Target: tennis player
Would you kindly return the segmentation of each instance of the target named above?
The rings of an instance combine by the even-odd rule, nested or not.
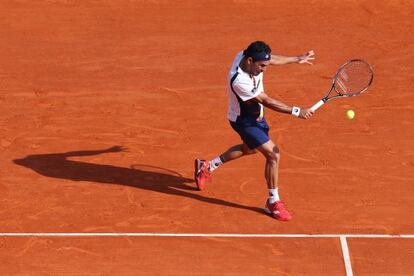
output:
[[[310,51],[300,56],[292,56],[272,55],[270,47],[264,41],[254,41],[245,50],[237,54],[231,67],[228,77],[228,97],[229,103],[227,116],[231,126],[240,136],[242,143],[232,146],[225,152],[211,160],[195,159],[195,180],[199,190],[204,190],[206,181],[210,179],[213,171],[223,164],[241,157],[259,152],[263,154],[266,160],[265,169],[265,174],[269,195],[265,205],[264,211],[276,219],[286,222],[292,218],[279,196],[278,189],[278,170],[280,158],[280,153],[278,148],[269,137],[269,127],[264,116],[264,106],[274,111],[293,115],[302,119],[309,119],[314,113],[308,108],[302,108],[288,105],[267,95],[264,91],[263,82],[263,74],[269,65],[281,65],[293,63],[310,64],[314,57],[314,52]]]

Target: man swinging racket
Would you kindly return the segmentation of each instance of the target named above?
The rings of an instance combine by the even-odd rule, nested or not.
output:
[[[279,148],[269,138],[269,127],[264,116],[263,108],[266,107],[275,111],[292,115],[304,119],[308,119],[313,115],[313,111],[308,108],[301,108],[288,105],[270,97],[264,92],[263,83],[263,74],[269,65],[281,65],[293,63],[310,64],[314,57],[314,52],[310,51],[300,56],[291,56],[271,55],[271,49],[264,41],[254,41],[243,51],[238,53],[231,67],[228,78],[228,93],[229,103],[227,116],[231,126],[241,137],[242,143],[231,147],[225,152],[211,160],[195,159],[195,179],[197,186],[200,190],[204,190],[206,181],[210,179],[213,171],[223,164],[241,157],[259,152],[263,154],[266,160],[265,169],[265,177],[269,193],[269,197],[266,202],[264,211],[276,219],[287,222],[292,217],[279,197],[278,188],[278,170],[280,158]]]

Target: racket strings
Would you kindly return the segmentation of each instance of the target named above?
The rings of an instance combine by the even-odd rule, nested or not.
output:
[[[342,95],[353,96],[363,92],[368,88],[372,81],[373,73],[370,65],[363,61],[357,60],[353,60],[348,63],[339,70],[336,76],[335,81],[335,90]]]

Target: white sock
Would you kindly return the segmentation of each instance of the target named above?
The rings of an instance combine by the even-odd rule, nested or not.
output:
[[[220,157],[220,156],[215,158],[209,162],[209,171],[210,173],[214,171],[216,169],[221,165],[223,164],[223,162]]]
[[[278,192],[278,188],[274,188],[276,189],[268,189],[269,193],[269,201],[272,205],[275,202],[280,200]]]

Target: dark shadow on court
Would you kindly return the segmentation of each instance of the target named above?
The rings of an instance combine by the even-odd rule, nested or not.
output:
[[[198,190],[193,185],[188,185],[188,183],[193,183],[194,179],[186,178],[175,172],[167,169],[145,165],[134,165],[130,168],[68,160],[71,157],[75,157],[90,156],[107,153],[122,152],[123,148],[119,146],[115,146],[110,148],[101,150],[75,151],[63,153],[41,154],[30,155],[22,159],[13,160],[15,164],[29,168],[43,176],[78,181],[85,181],[109,184],[115,184],[129,186],[150,191],[191,198],[197,200],[208,203],[249,210],[262,213],[262,209],[243,205],[219,199],[204,196],[194,191]]]

